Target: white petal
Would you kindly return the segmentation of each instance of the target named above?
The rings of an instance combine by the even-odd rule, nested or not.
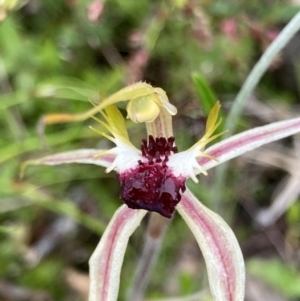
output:
[[[115,142],[117,146],[111,150],[116,156],[115,160],[114,161],[110,167],[105,171],[107,172],[111,172],[109,171],[114,170],[120,173],[129,170],[138,166],[138,160],[145,161],[145,158],[141,156],[141,151],[136,148],[132,145],[125,143],[124,143],[120,140],[115,139]]]
[[[196,148],[191,148],[187,150],[179,153],[177,153],[169,157],[169,160],[167,164],[170,169],[172,169],[174,175],[178,177],[183,176],[181,177],[190,178],[195,182],[198,183],[198,178],[197,180],[196,175],[201,173],[206,174],[206,172],[202,167],[197,161],[197,157],[199,156],[199,150]]]

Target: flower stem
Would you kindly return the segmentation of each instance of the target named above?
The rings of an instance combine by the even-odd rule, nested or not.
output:
[[[223,127],[229,131],[223,136],[224,139],[229,136],[235,131],[237,122],[247,101],[260,80],[275,58],[280,52],[290,41],[299,30],[300,28],[300,13],[299,11],[281,32],[264,53],[252,70],[245,81],[241,89],[235,99],[226,121],[225,127]],[[229,163],[225,163],[216,170],[216,180],[215,189],[212,190],[212,198],[215,209],[219,207],[219,205],[225,182],[225,177]]]
[[[294,17],[280,33],[276,39],[270,45],[256,64],[245,81],[241,89],[235,99],[226,121],[226,125],[225,127],[228,131],[225,135],[225,137],[231,136],[236,128],[237,122],[245,105],[256,86],[275,58],[279,53],[291,40],[294,36],[300,29],[300,11]]]
[[[151,273],[156,263],[161,247],[166,230],[172,219],[168,219],[154,212],[151,214],[145,237],[145,241],[141,257],[140,257],[138,265],[134,275],[132,284],[128,292],[127,297],[127,301],[142,301],[144,298],[145,291],[148,285]],[[159,137],[163,137],[167,138],[173,136],[172,122],[172,118],[165,108],[161,106],[159,116],[152,122],[146,123],[147,134],[153,136],[154,138]]]
[[[127,301],[142,301],[144,298],[145,291],[148,285],[149,280],[153,269],[156,263],[161,247],[165,232],[171,220],[167,219],[156,213],[151,213],[151,215],[147,229],[144,247],[135,273],[134,275],[133,282],[127,295]]]
[[[183,296],[166,298],[156,299],[158,298],[152,299],[147,299],[144,301],[193,301],[206,300],[210,300],[210,295],[208,289],[203,289],[205,290],[202,290],[193,294],[187,296]]]

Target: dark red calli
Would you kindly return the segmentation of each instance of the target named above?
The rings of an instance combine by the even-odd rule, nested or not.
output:
[[[185,178],[181,177],[175,177],[167,165],[168,157],[173,153],[179,152],[174,145],[175,138],[171,137],[167,139],[163,137],[154,139],[153,136],[149,136],[149,143],[145,140],[142,141],[141,149],[143,157],[148,158],[146,162],[139,161],[137,167],[118,175],[121,186],[120,198],[127,204],[129,208],[136,209],[143,209],[160,213],[163,217],[171,218],[176,206],[179,202],[181,198],[181,192],[185,192]]]

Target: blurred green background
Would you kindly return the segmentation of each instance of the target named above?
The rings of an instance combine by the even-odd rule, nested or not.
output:
[[[36,166],[27,168],[24,179],[19,178],[20,165],[26,160],[73,149],[101,147],[107,148],[112,146],[87,127],[95,121],[47,126],[44,135],[37,123],[44,114],[57,112],[80,113],[92,107],[89,100],[98,101],[102,95],[108,95],[129,84],[142,80],[164,89],[179,112],[172,121],[179,150],[187,149],[202,136],[208,111],[214,101],[220,99],[224,119],[246,77],[261,55],[282,29],[299,10],[299,1],[275,0],[251,1],[171,0],[167,1],[123,0],[5,0],[0,2],[0,257],[0,301],[87,300],[88,280],[88,260],[111,217],[120,204],[118,185],[114,173],[105,174],[103,168],[88,165]],[[200,184],[189,182],[189,186],[203,203],[223,216],[236,233],[245,257],[248,275],[246,300],[300,300],[300,209],[298,193],[288,187],[290,178],[299,179],[300,186],[299,140],[295,136],[263,149],[258,153],[233,160],[228,170],[220,200],[212,197],[216,171],[210,171],[208,177],[201,176]],[[300,34],[298,34],[274,61],[254,94],[250,97],[238,125],[238,131],[300,115]],[[147,299],[186,296],[205,290],[207,283],[205,268],[200,252],[194,239],[180,217],[176,215],[168,232],[147,292]],[[123,268],[119,301],[124,299],[143,244],[143,235],[146,225],[146,219],[130,241]],[[146,133],[143,125],[127,124],[134,144],[138,147]],[[272,209],[271,204],[287,204],[278,218]],[[208,293],[203,295],[187,300],[211,300]],[[294,170],[286,170],[286,160],[293,160]]]

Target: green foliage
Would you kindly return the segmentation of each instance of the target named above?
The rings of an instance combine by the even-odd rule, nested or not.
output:
[[[249,261],[247,267],[249,273],[256,276],[260,278],[265,282],[270,285],[275,289],[279,291],[289,298],[299,298],[300,294],[300,289],[299,285],[300,277],[299,271],[297,271],[293,266],[288,266],[283,262],[275,258],[270,260],[264,260],[254,259]]]
[[[89,101],[100,102],[103,95],[107,95],[134,81],[144,80],[167,91],[170,101],[179,108],[179,114],[173,119],[177,146],[182,150],[187,149],[202,136],[208,112],[217,99],[221,101],[224,120],[231,103],[249,71],[270,42],[268,35],[272,30],[278,31],[299,10],[288,1],[278,1],[272,5],[267,1],[184,1],[110,0],[105,2],[103,11],[96,23],[89,19],[88,8],[92,1],[47,0],[43,1],[19,1],[19,5],[10,10],[0,23],[0,232],[0,277],[15,286],[46,291],[56,300],[70,300],[70,290],[65,281],[63,272],[70,268],[87,274],[87,261],[115,210],[120,205],[118,184],[113,175],[106,175],[101,168],[94,166],[66,166],[54,167],[36,166],[27,168],[24,179],[19,178],[20,166],[26,160],[63,151],[93,147],[109,148],[109,144],[88,128],[92,120],[76,124],[61,124],[46,127],[44,135],[38,125],[40,118],[47,113],[80,113],[92,108]],[[280,179],[268,175],[268,170],[247,166],[247,172],[237,163],[227,175],[229,185],[221,192],[225,206],[215,208],[219,213],[236,212],[236,218],[230,221],[237,233],[243,233],[244,241],[256,234],[253,221],[249,222],[248,211],[239,203],[243,200],[252,207],[260,203],[269,204],[271,195]],[[180,255],[186,244],[193,244],[190,234],[179,219],[175,218],[164,243],[162,253],[150,284],[148,295],[161,297],[173,289],[167,279],[173,277],[178,285],[173,294],[188,295],[206,286],[203,275],[196,277],[180,268]],[[284,105],[294,111],[299,100],[299,57],[285,52],[263,80],[255,96],[268,106]],[[263,262],[256,259],[248,264],[250,271],[268,283],[277,287],[289,297],[299,297],[299,274],[288,265],[276,260]],[[29,249],[45,237],[60,216],[76,223],[76,231],[68,239],[67,250],[54,247],[35,267],[26,262]],[[141,248],[143,240],[144,224],[131,242],[122,276],[121,291],[123,300]],[[209,197],[215,174],[211,173],[198,184],[191,182],[187,184],[208,207],[214,207]],[[299,204],[294,204],[287,214],[287,233],[295,231],[295,246],[298,246]],[[128,122],[129,132],[136,147],[145,136],[145,129]],[[252,127],[264,123],[259,114],[248,113],[241,121],[242,126]],[[284,78],[292,78],[287,70],[284,76],[275,74],[285,64],[293,67],[295,86],[285,85]],[[249,182],[254,185],[249,191],[242,188]],[[70,259],[70,249],[75,254],[77,259]],[[196,255],[197,265],[202,263],[201,257]],[[79,301],[85,299],[77,292]],[[254,181],[261,176],[264,181]],[[124,109],[126,104],[121,104],[119,108]],[[76,202],[82,194],[81,203]],[[253,199],[258,202],[251,205]]]
[[[27,287],[37,289],[48,291],[53,290],[52,288],[55,287],[55,291],[54,296],[57,300],[61,300],[64,291],[64,287],[62,279],[63,276],[61,272],[63,269],[63,263],[59,261],[57,258],[48,260],[44,261],[36,266],[28,270],[24,274],[22,278],[21,284]]]
[[[202,105],[203,110],[206,116],[207,116],[214,105],[216,103],[217,99],[213,92],[206,81],[202,75],[196,73],[192,75],[192,78],[196,88],[196,90],[198,94],[200,102]]]

